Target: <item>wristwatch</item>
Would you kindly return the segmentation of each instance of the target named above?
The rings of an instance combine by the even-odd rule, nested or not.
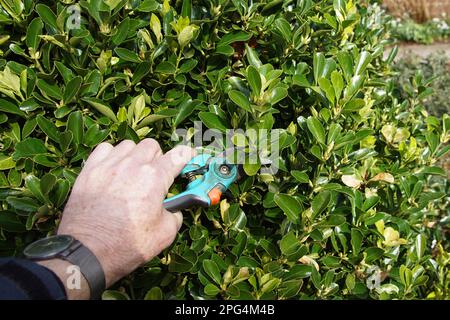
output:
[[[25,257],[32,260],[39,260],[60,259],[65,260],[78,267],[85,278],[90,288],[91,299],[96,299],[100,297],[105,288],[105,277],[103,269],[100,263],[96,257],[87,247],[70,235],[56,235],[51,237],[43,238],[28,245],[23,252]]]

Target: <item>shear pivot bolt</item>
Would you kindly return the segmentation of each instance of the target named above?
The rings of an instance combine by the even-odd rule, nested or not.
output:
[[[221,165],[219,169],[220,173],[226,175],[228,175],[230,172],[230,168],[226,165]]]
[[[189,182],[191,182],[195,180],[196,180],[196,175],[194,173],[190,172],[186,174],[186,178],[187,178]]]

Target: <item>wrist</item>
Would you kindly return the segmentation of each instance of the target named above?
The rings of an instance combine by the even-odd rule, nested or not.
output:
[[[95,236],[95,232],[89,232],[89,228],[86,228],[81,232],[73,230],[72,231],[70,227],[58,230],[58,234],[65,235],[69,235],[73,237],[79,241],[92,252],[99,262],[103,270],[105,278],[105,284],[107,288],[116,282],[120,277],[117,266],[111,258],[118,254],[104,241]]]
[[[41,261],[40,264],[50,269],[59,277],[67,291],[67,295],[69,299],[75,298],[86,299],[90,297],[96,299],[100,297],[105,288],[105,275],[103,267],[96,255],[84,243],[79,240],[81,238],[68,234],[58,234],[58,235],[47,237],[34,242],[28,245],[24,250],[24,256],[29,259],[37,261]],[[87,286],[82,286],[83,282],[87,282]]]
[[[67,297],[69,300],[82,299],[86,300],[90,298],[90,289],[88,283],[80,271],[78,267],[74,265],[67,261],[55,258],[54,259],[35,261],[40,265],[52,271],[60,280],[65,288]]]

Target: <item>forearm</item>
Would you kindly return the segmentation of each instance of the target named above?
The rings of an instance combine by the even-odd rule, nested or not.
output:
[[[52,270],[30,260],[15,258],[0,258],[0,300],[5,299],[26,300],[45,299],[43,300],[51,299],[58,300],[67,299],[67,295],[62,281]]]
[[[53,272],[61,281],[65,288],[68,300],[82,299],[86,300],[90,298],[90,289],[88,284],[86,280],[79,270],[79,269],[70,263],[66,261],[58,259],[53,259],[36,262],[45,267]]]

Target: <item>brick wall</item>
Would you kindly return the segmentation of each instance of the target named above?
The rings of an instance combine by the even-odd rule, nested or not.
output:
[[[450,0],[384,0],[383,4],[389,11],[393,15],[397,17],[402,17],[406,12],[414,19],[419,22],[422,22],[436,17],[441,18],[444,16],[446,19],[450,19]]]

